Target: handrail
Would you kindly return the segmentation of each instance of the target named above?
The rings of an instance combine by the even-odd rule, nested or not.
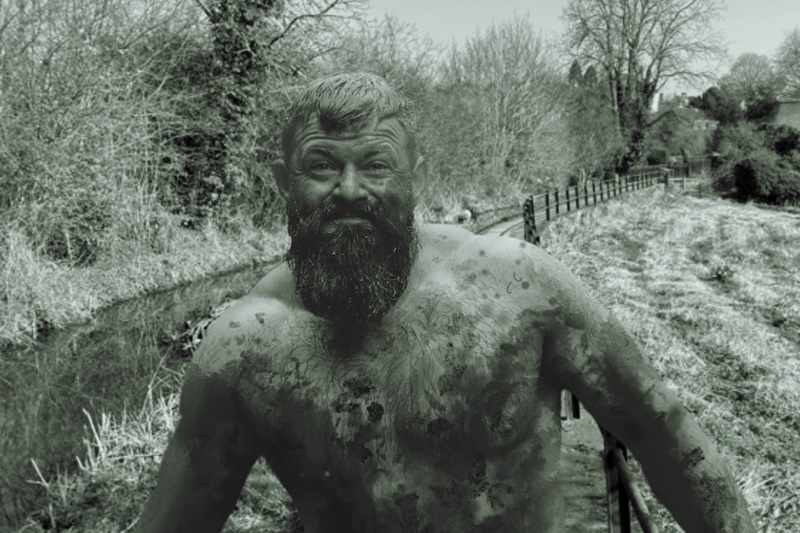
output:
[[[649,511],[638,487],[635,483],[628,468],[626,459],[621,448],[617,446],[612,452],[612,458],[615,468],[618,470],[621,483],[630,500],[631,505],[642,529],[644,533],[658,533],[658,528],[653,522]]]
[[[552,189],[536,195],[529,195],[523,205],[523,217],[526,222],[526,240],[535,244],[539,243],[539,234],[546,223],[559,216],[584,207],[597,204],[626,193],[640,190],[661,183],[667,183],[672,170],[664,166],[645,167],[634,172],[611,180],[599,181],[585,181],[582,187],[578,185],[568,186],[563,189]]]

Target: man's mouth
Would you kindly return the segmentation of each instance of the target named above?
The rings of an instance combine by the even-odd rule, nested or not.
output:
[[[368,219],[362,217],[356,216],[345,216],[334,219],[333,218],[333,222],[336,222],[350,224],[370,222]]]

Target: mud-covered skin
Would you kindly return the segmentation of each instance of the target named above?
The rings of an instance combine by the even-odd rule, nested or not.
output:
[[[154,502],[164,502],[162,510],[148,510],[142,520],[142,531],[216,531],[234,504],[246,473],[257,456],[263,455],[295,501],[307,532],[562,531],[564,516],[557,465],[560,451],[559,390],[569,387],[596,418],[633,449],[654,489],[686,531],[755,531],[730,476],[713,446],[644,359],[629,335],[549,255],[516,239],[490,239],[449,227],[427,226],[421,230],[422,251],[405,294],[379,326],[371,328],[360,351],[347,357],[327,349],[328,325],[304,310],[294,294],[286,265],[277,266],[248,296],[215,321],[187,379],[178,434],[168,450]],[[184,517],[204,516],[189,526]]]
[[[458,260],[467,233],[447,228],[425,230],[422,264],[431,268],[416,270],[407,294],[366,338],[361,350],[349,356],[330,352],[326,323],[303,310],[289,291],[272,294],[271,286],[284,286],[288,272],[279,266],[230,317],[222,316],[214,332],[232,340],[221,348],[227,359],[234,345],[240,355],[222,366],[241,368],[237,389],[246,399],[248,423],[258,428],[265,457],[296,502],[307,531],[557,531],[560,500],[557,469],[560,440],[557,387],[539,382],[543,326],[554,314],[554,307],[544,295],[537,298],[522,263],[526,256],[515,240],[511,251],[520,262],[516,280],[497,269],[496,245],[491,242]]]

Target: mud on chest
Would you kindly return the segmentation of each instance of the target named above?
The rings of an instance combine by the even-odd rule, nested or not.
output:
[[[537,358],[531,356],[528,345],[532,339],[492,338],[476,327],[467,333],[451,331],[445,327],[431,331],[423,338],[410,331],[405,331],[404,342],[394,342],[387,346],[368,345],[369,352],[358,354],[348,362],[336,361],[329,364],[296,362],[279,392],[280,432],[285,432],[288,439],[301,445],[306,453],[320,460],[355,462],[377,466],[407,458],[423,459],[445,469],[467,462],[477,455],[489,457],[503,453],[526,438],[535,404],[535,384],[538,377]]]

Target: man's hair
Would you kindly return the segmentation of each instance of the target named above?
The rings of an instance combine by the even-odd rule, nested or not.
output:
[[[374,119],[380,120],[394,118],[398,120],[406,136],[406,145],[413,164],[417,155],[416,130],[416,115],[412,101],[404,96],[379,76],[363,72],[341,73],[317,78],[309,83],[288,110],[282,133],[282,149],[287,162],[293,148],[296,131],[307,122],[312,115],[317,116],[321,126],[326,133],[341,133],[361,129]]]

